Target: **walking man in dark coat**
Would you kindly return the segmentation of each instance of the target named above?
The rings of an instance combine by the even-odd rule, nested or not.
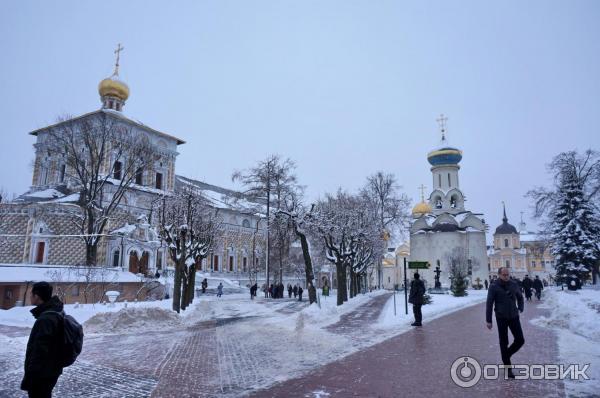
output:
[[[501,355],[503,363],[507,369],[507,377],[514,378],[511,366],[511,357],[522,347],[525,342],[519,317],[519,312],[523,313],[524,305],[524,300],[517,282],[510,279],[510,273],[507,267],[502,267],[498,270],[499,278],[496,283],[491,284],[487,294],[486,317],[487,328],[492,330],[492,308],[494,309],[498,331]],[[508,330],[509,328],[514,338],[513,342],[509,347],[508,342]]]
[[[415,321],[410,326],[422,326],[422,315],[421,308],[423,304],[425,291],[425,286],[418,273],[415,273],[413,281],[411,282],[410,289],[409,303],[413,304],[413,310]]]
[[[300,286],[298,286],[298,294],[299,298],[298,301],[302,301],[303,288]]]
[[[291,298],[292,296],[293,289],[292,288],[291,284],[288,284],[287,291],[288,289],[288,298]]]
[[[522,283],[525,295],[526,300],[531,301],[532,293],[532,288],[534,283],[532,281],[529,277],[530,276],[526,275]]]
[[[31,294],[31,303],[37,306],[30,311],[36,320],[31,331],[27,345],[24,368],[25,372],[21,385],[21,389],[27,391],[30,397],[51,397],[53,388],[62,372],[62,368],[59,349],[62,343],[63,335],[61,314],[63,310],[63,304],[57,296],[52,296],[52,286],[46,282],[33,283]]]
[[[537,301],[541,300],[541,293],[544,287],[542,281],[540,280],[538,275],[536,275],[534,280],[533,283],[533,289],[534,287],[536,294],[536,298],[539,300]]]

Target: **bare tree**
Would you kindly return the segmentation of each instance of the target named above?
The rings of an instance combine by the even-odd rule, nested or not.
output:
[[[393,174],[379,171],[368,177],[366,183],[361,192],[362,196],[371,203],[376,213],[377,224],[380,229],[380,234],[385,235],[392,233],[396,233],[403,234],[408,224],[409,217],[410,199],[404,194],[399,192],[400,188],[397,184],[396,178]],[[382,268],[383,254],[388,247],[384,247],[384,250],[381,256],[377,261],[377,287],[381,289],[382,279]],[[382,245],[385,245],[385,240],[382,240]]]
[[[97,246],[110,218],[121,202],[124,195],[142,172],[156,160],[152,146],[147,137],[106,113],[99,113],[83,119],[64,118],[47,130],[47,136],[40,140],[42,150],[47,151],[50,157],[59,162],[64,162],[64,179],[79,195],[78,203],[81,213],[76,224],[86,245],[86,262],[88,266],[97,264]]]
[[[189,187],[170,197],[165,197],[160,212],[160,235],[167,245],[171,259],[175,264],[173,303],[173,310],[179,312],[186,309],[188,305],[193,302],[196,271],[201,262],[208,254],[215,242],[216,237],[222,226],[217,209],[210,207],[207,200],[202,196],[199,190]]]
[[[304,272],[307,287],[311,282],[314,286],[314,273],[310,250],[309,238],[310,230],[313,220],[312,218],[315,207],[314,203],[308,210],[302,202],[302,189],[299,187],[289,191],[285,198],[282,208],[277,213],[278,218],[285,218],[287,222],[287,229],[292,229],[296,237],[300,241],[304,262]]]
[[[339,305],[348,300],[348,285],[349,283],[352,297],[358,292],[362,278],[366,275],[366,270],[372,259],[374,254],[378,254],[382,247],[380,231],[376,223],[375,214],[360,196],[348,194],[340,190],[335,196],[327,195],[325,200],[318,202],[316,209],[316,213],[312,218],[312,227],[320,236],[323,242],[327,260],[335,264],[338,284],[337,304]]]
[[[270,234],[272,223],[271,216],[273,207],[277,210],[280,208],[283,198],[296,183],[296,177],[294,173],[295,165],[293,161],[289,159],[283,160],[277,155],[270,155],[264,160],[260,161],[253,167],[245,171],[235,171],[232,175],[232,181],[240,181],[245,188],[243,195],[244,199],[249,199],[258,203],[256,211],[266,216],[266,244],[265,263],[266,283],[269,287],[270,275],[270,251],[271,241]]]

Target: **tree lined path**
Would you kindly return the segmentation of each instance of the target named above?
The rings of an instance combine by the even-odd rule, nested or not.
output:
[[[564,384],[558,381],[482,380],[472,388],[462,388],[455,385],[450,376],[450,369],[454,360],[462,356],[468,355],[476,359],[482,364],[492,364],[501,362],[496,328],[490,331],[485,328],[485,304],[479,304],[428,322],[425,318],[424,326],[410,331],[360,351],[345,358],[317,369],[301,377],[284,382],[270,388],[253,393],[250,397],[334,397],[389,398],[402,396],[421,397],[441,396],[446,397],[564,397]],[[555,333],[531,324],[529,320],[545,314],[546,310],[539,308],[537,303],[528,304],[521,318],[526,344],[513,358],[513,364],[533,363],[537,364],[558,363],[558,350]],[[349,317],[345,322],[351,322]]]

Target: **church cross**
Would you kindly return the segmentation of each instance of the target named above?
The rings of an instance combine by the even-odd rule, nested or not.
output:
[[[424,190],[427,188],[422,184],[417,188],[421,190],[421,198],[423,202],[424,200]]]
[[[446,123],[448,119],[448,118],[441,114],[439,118],[435,120],[438,122],[442,135],[442,139],[445,139]]]
[[[118,43],[118,47],[117,48],[114,52],[116,55],[116,59],[114,75],[118,75],[119,63],[120,56],[120,52],[124,50],[124,47],[121,46],[121,43]]]

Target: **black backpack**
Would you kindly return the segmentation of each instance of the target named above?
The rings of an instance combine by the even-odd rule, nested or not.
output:
[[[64,312],[46,311],[58,314],[61,319],[62,317],[63,333],[62,345],[60,348],[60,362],[62,367],[67,367],[73,364],[82,350],[84,333],[81,325],[70,315],[65,314]]]

